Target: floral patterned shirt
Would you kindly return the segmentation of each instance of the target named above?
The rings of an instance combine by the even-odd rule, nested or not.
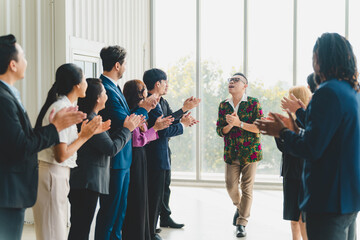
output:
[[[226,99],[220,103],[219,108],[217,124],[216,130],[218,135],[224,138],[224,161],[230,165],[233,161],[239,161],[241,166],[245,165],[247,163],[256,162],[261,160],[263,156],[262,153],[260,141],[260,134],[250,132],[238,127],[233,127],[228,134],[223,134],[223,128],[227,125],[226,118],[226,114],[232,114],[234,110],[230,103]],[[247,101],[241,101],[237,113],[241,121],[247,123],[251,124],[257,119],[263,118],[263,112],[258,99],[251,97],[247,97]]]

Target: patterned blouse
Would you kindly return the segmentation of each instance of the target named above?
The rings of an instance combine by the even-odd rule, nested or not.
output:
[[[226,118],[226,114],[232,114],[234,110],[230,103],[226,99],[220,103],[219,108],[217,124],[216,130],[218,135],[224,138],[224,161],[230,165],[233,161],[239,161],[241,166],[245,165],[247,163],[256,162],[262,160],[262,153],[260,141],[260,134],[250,132],[238,127],[233,127],[228,134],[223,134],[222,129],[227,125]],[[241,101],[238,109],[238,113],[239,119],[243,122],[251,124],[257,119],[263,118],[263,112],[258,99],[248,96],[246,101]]]

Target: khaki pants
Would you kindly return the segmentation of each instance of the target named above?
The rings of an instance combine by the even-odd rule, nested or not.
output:
[[[251,163],[247,163],[245,166],[241,167],[239,162],[233,162],[231,165],[226,163],[225,172],[225,176],[226,186],[228,193],[234,204],[237,208],[239,213],[239,216],[236,221],[236,224],[246,226],[250,215],[251,205],[252,205],[253,187],[255,177],[257,162]],[[239,186],[240,174],[241,176],[241,183],[240,181],[241,194],[239,190]]]
[[[35,224],[36,240],[66,240],[68,235],[67,227],[68,215],[68,201],[67,197],[69,192],[69,180],[70,168],[48,163],[39,160],[39,180],[37,200],[33,208]]]

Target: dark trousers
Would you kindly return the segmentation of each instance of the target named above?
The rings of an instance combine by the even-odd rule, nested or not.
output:
[[[70,216],[71,225],[69,234],[68,239],[71,240],[89,240],[89,234],[92,222],[96,208],[99,195],[99,193],[86,189],[71,189],[68,197],[71,205],[71,218]]]
[[[24,220],[24,218],[25,208],[0,208],[0,239],[3,240],[20,240],[22,235]]]
[[[150,233],[152,238],[156,233],[155,234],[160,208],[160,203],[161,205],[164,190],[165,178],[165,170],[157,170],[148,168],[148,184],[149,206],[149,217]]]
[[[171,192],[170,188],[171,180],[171,170],[166,170],[165,173],[164,191],[163,195],[163,199],[161,203],[160,210],[160,220],[163,219],[168,219],[171,214],[171,210],[169,206],[169,201]]]
[[[128,190],[130,178],[130,169],[110,169],[110,178],[109,195],[100,195],[100,208],[97,216],[95,232],[95,239],[98,240],[121,240],[121,231],[126,211]]]
[[[133,148],[133,159],[132,164],[130,170],[130,180],[127,203],[128,203],[124,222],[122,230],[122,240],[150,240],[149,213],[148,204],[147,163],[145,150],[142,146],[141,148],[135,147],[137,148]]]
[[[306,227],[308,238],[310,240],[356,240],[356,221],[357,213],[345,214],[335,214],[325,213],[319,214],[306,212]]]

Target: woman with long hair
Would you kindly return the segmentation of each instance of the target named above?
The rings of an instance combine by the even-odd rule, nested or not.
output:
[[[52,147],[45,149],[39,153],[38,157],[39,161],[39,180],[37,200],[33,208],[34,215],[36,236],[38,240],[63,240],[67,238],[68,203],[67,198],[69,191],[69,183],[70,169],[76,167],[77,151],[93,134],[100,132],[101,117],[96,117],[89,123],[86,119],[82,124],[82,129],[79,135],[75,124],[59,132],[59,143]],[[63,64],[57,69],[55,82],[49,92],[45,103],[41,110],[36,122],[36,128],[49,124],[49,116],[52,111],[56,112],[66,107],[75,107],[78,99],[84,97],[87,86],[82,70],[74,64]]]
[[[157,131],[167,128],[171,124],[174,119],[170,116],[165,118],[159,117],[152,128],[148,129],[145,123],[133,131],[133,143],[132,162],[130,170],[130,182],[127,202],[128,202],[125,218],[122,230],[122,240],[151,240],[150,233],[148,213],[148,203],[147,166],[146,154],[144,146],[151,141],[158,139]],[[139,103],[147,97],[147,90],[145,84],[139,80],[132,80],[127,82],[124,86],[123,92],[126,100],[132,112],[137,108]]]
[[[292,237],[293,240],[301,240],[299,239],[307,240],[306,228],[305,224],[302,220],[302,214],[299,207],[299,197],[302,197],[301,190],[301,178],[304,162],[304,160],[300,158],[287,153],[282,153],[282,158],[281,175],[283,178],[283,219],[291,221],[291,225]],[[311,93],[308,87],[304,86],[296,86],[289,89],[289,96],[294,95],[295,97],[303,102],[306,107],[311,99]],[[275,138],[276,143],[279,150],[283,152],[283,144],[279,138]],[[300,121],[296,120],[296,122],[300,127],[301,125]],[[295,114],[293,114],[293,115],[295,119]]]
[[[119,152],[131,138],[131,133],[139,124],[141,120],[140,116],[133,114],[125,119],[123,127],[116,130],[111,135],[107,132],[95,135],[88,140],[78,151],[77,167],[71,169],[70,178],[70,187],[69,200],[71,204],[71,226],[68,239],[81,240],[85,240],[89,239],[89,235],[90,229],[100,194],[109,194],[110,174],[110,158]],[[86,97],[79,99],[78,104],[80,110],[87,114],[89,121],[98,115],[99,111],[105,108],[105,104],[108,98],[104,87],[100,79],[96,78],[86,78],[88,86],[86,93]],[[110,123],[109,119],[106,123]],[[78,126],[80,131],[80,124]]]

